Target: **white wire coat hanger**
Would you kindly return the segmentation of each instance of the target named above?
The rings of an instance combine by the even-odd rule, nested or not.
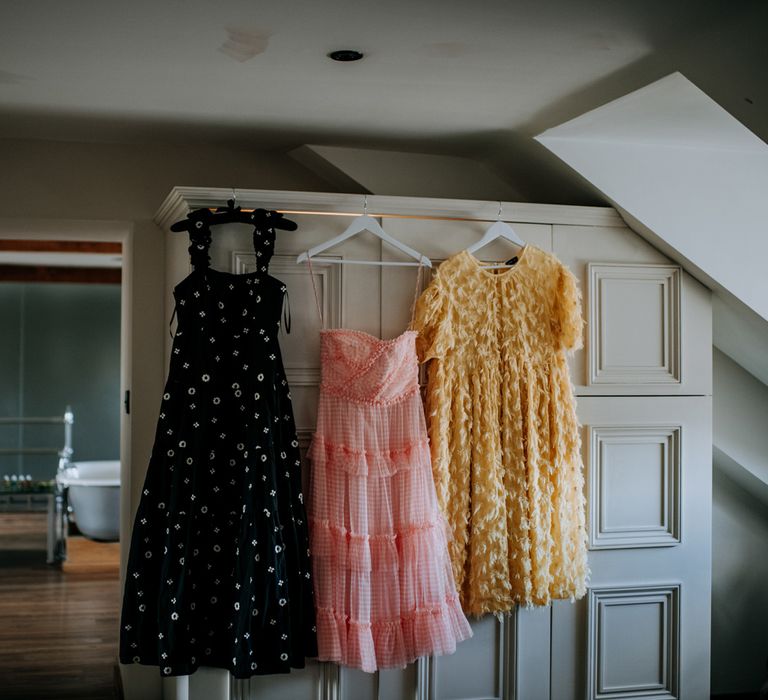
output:
[[[498,238],[502,238],[521,248],[525,248],[527,244],[519,236],[509,224],[501,220],[502,212],[502,204],[500,200],[499,205],[498,218],[486,231],[480,239],[466,248],[466,252],[472,254]],[[491,269],[510,267],[510,264],[499,264],[495,265],[483,265],[484,268]]]
[[[364,231],[372,233],[398,250],[417,261],[413,262],[340,259],[330,258],[324,259],[326,263],[345,264],[355,264],[385,266],[414,266],[421,265],[432,268],[431,260],[426,256],[396,239],[386,232],[375,218],[368,215],[367,210],[367,194],[364,200],[364,210],[363,215],[356,217],[342,234],[321,243],[300,254],[295,262],[299,264],[304,262]]]

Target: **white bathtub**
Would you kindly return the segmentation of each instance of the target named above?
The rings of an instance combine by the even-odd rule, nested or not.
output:
[[[73,508],[78,528],[84,535],[94,540],[107,541],[118,541],[119,535],[120,465],[120,461],[89,461],[73,462],[58,474],[57,480],[60,485],[68,490],[68,503]]]

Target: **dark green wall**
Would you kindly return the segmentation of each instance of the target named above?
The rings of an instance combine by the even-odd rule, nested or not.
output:
[[[119,459],[120,383],[120,289],[119,285],[0,283],[0,416],[50,416],[63,415],[66,405],[72,406],[75,419],[73,430],[74,460]],[[15,427],[0,427],[0,447],[61,447],[63,443],[63,425],[52,427],[27,426],[21,431]],[[27,456],[21,464],[18,458],[0,457],[0,475],[20,472],[38,478],[53,478],[58,461],[55,456]]]
[[[0,416],[5,417],[16,416],[18,411],[20,384],[19,361],[21,337],[20,329],[22,292],[22,285],[8,284],[0,284]],[[16,449],[19,443],[19,428],[13,425],[6,426],[0,424],[0,449]],[[0,456],[0,476],[7,473],[18,473],[21,466],[20,458]]]

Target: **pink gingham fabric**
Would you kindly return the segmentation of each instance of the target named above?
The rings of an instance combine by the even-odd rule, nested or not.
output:
[[[319,658],[368,671],[404,666],[420,656],[454,653],[457,643],[473,634],[459,603],[447,550],[445,523],[437,505],[426,429],[419,389],[415,331],[407,331],[393,340],[383,341],[367,333],[346,329],[321,330],[321,358],[322,372],[317,427],[309,452],[311,467],[309,511]]]

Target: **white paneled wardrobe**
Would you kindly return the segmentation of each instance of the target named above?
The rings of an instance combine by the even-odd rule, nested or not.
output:
[[[585,599],[472,620],[474,638],[461,643],[454,656],[419,661],[404,669],[371,674],[310,661],[303,671],[236,682],[221,670],[203,669],[192,676],[165,682],[165,697],[212,700],[270,698],[338,700],[480,700],[589,700],[623,698],[709,698],[711,473],[711,315],[709,291],[628,228],[614,210],[607,208],[503,203],[504,218],[526,242],[555,254],[580,280],[586,322],[585,347],[570,359],[582,435],[591,577]],[[296,232],[279,232],[270,272],[288,286],[293,329],[280,339],[301,445],[305,450],[313,431],[319,384],[319,321],[308,270],[295,262],[297,254],[342,232],[363,204],[361,196],[271,191],[237,190],[237,205],[284,210],[300,226]],[[323,257],[386,260],[402,255],[364,233],[314,259],[312,266],[327,327],[352,327],[387,339],[399,335],[408,323],[416,268],[329,264]],[[498,215],[499,202],[369,196],[367,206],[388,233],[430,257],[435,265],[477,240]],[[173,312],[171,289],[190,271],[187,234],[170,233],[169,226],[199,206],[221,206],[233,195],[230,189],[174,188],[156,217],[167,240],[166,317],[169,322]],[[255,264],[247,226],[231,225],[214,230],[211,266],[232,272],[249,272]],[[490,260],[508,257],[509,244],[498,240],[476,254]]]

